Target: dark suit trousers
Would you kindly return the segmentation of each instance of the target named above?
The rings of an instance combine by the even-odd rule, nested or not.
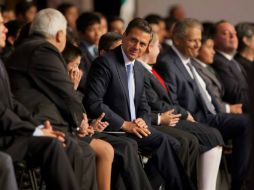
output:
[[[147,137],[141,139],[135,136],[131,135],[129,136],[136,140],[140,149],[141,149],[144,154],[150,154],[151,157],[145,167],[149,178],[155,174],[155,173],[159,173],[163,178],[166,183],[166,189],[189,190],[193,189],[193,186],[184,169],[178,157],[173,148],[173,146],[178,149],[181,144],[175,139],[166,134],[163,133],[153,128],[150,128],[151,134]]]
[[[48,190],[53,190],[59,189],[64,190],[78,190],[80,189],[72,168],[68,158],[61,142],[56,139],[47,137],[27,137],[28,144],[26,156],[25,158],[30,166],[36,166],[36,167],[40,166],[43,179],[44,179]]]
[[[249,143],[251,133],[250,132],[250,120],[248,116],[244,114],[218,114],[214,116],[210,116],[208,119],[208,124],[211,126],[215,127],[220,131],[222,135],[225,140],[232,139],[233,143],[232,166],[232,185],[231,183],[232,188],[237,190],[241,189],[241,187],[246,177],[249,165],[250,147],[249,148],[250,141]]]
[[[2,190],[18,190],[17,184],[14,171],[13,166],[12,160],[10,156],[2,152],[0,152],[0,186]]]
[[[196,164],[199,157],[200,150],[199,152],[200,146],[198,140],[195,136],[189,133],[182,130],[178,129],[174,127],[162,126],[157,126],[159,127],[154,127],[158,130],[175,138],[180,142],[180,148],[177,150],[178,156],[185,169],[185,170],[190,177],[195,177],[194,179],[196,179],[196,170],[197,165]]]
[[[138,157],[138,148],[137,143],[133,140],[123,135],[117,136],[101,133],[97,133],[92,137],[104,140],[111,144],[113,147],[115,152],[113,166],[113,173],[112,178],[113,182],[112,185],[112,189],[122,189],[124,188],[134,190],[151,190],[152,188]],[[125,187],[122,187],[123,184],[119,183],[118,182],[117,180],[120,174],[123,181]]]

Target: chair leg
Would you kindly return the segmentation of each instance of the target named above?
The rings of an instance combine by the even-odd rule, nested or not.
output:
[[[28,172],[30,181],[32,188],[32,190],[39,190],[38,183],[37,182],[37,178],[35,174],[35,171],[31,169],[29,169]]]

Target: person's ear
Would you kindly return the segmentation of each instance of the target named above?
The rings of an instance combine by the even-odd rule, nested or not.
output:
[[[152,46],[150,42],[146,50],[147,55],[148,54],[152,51]]]
[[[252,39],[245,36],[242,38],[243,43],[247,46],[250,46],[251,40],[249,39]]]
[[[67,35],[61,30],[59,30],[56,35],[56,40],[58,43],[62,41],[62,40],[65,36],[63,35]]]

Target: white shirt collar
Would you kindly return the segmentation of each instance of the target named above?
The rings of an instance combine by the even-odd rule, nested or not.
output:
[[[208,65],[198,59],[194,58],[193,58],[197,63],[206,68]]]
[[[230,61],[234,58],[234,54],[230,54],[217,50],[220,54],[221,54],[227,59]]]
[[[125,66],[130,65],[128,64],[133,64],[134,65],[135,60],[131,61],[129,59],[126,55],[124,51],[122,46],[121,45],[121,49],[123,56],[125,64]]]
[[[178,49],[174,46],[174,43],[172,46],[173,51],[178,55],[178,56],[184,65],[188,65],[186,64],[190,62],[190,58],[188,58],[181,54]]]
[[[146,68],[151,74],[152,72],[152,67],[143,61],[139,59],[138,61],[141,62],[145,69]]]

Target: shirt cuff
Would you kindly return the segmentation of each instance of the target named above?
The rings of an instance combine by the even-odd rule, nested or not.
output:
[[[229,104],[225,104],[226,113],[230,113],[230,105]]]
[[[157,125],[160,125],[161,121],[161,117],[160,114],[158,114]]]
[[[33,133],[33,136],[44,136],[44,133],[42,132],[42,128],[44,128],[44,125],[39,125],[39,127],[38,125]]]

